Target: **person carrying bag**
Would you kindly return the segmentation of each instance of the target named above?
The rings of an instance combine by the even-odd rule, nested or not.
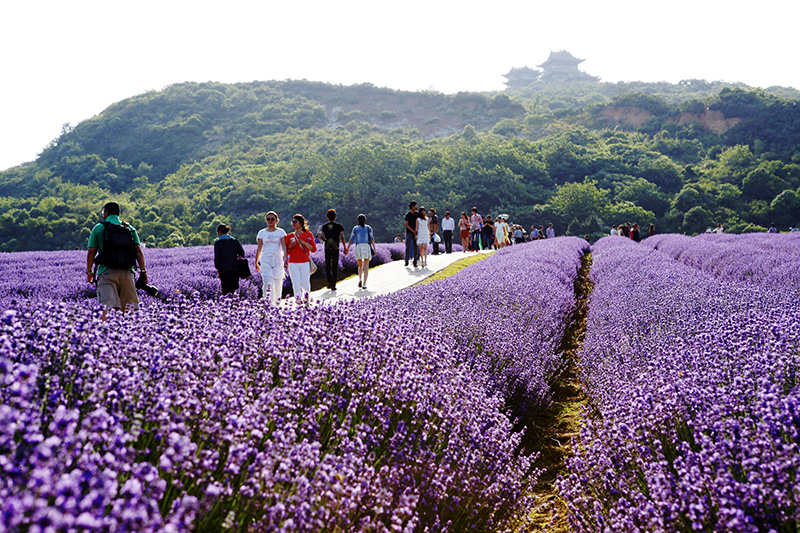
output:
[[[239,289],[239,280],[242,278],[243,268],[242,262],[247,271],[245,278],[249,276],[249,265],[245,257],[245,253],[240,242],[234,238],[229,234],[231,227],[225,224],[219,224],[217,228],[218,237],[214,244],[214,264],[221,282],[222,295],[226,295],[234,292]]]

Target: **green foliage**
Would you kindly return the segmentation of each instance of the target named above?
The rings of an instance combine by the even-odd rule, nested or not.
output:
[[[603,228],[603,220],[609,211],[609,191],[597,188],[597,182],[586,179],[581,183],[568,183],[558,186],[556,194],[549,200],[546,207],[539,207],[535,212],[555,216],[567,235],[577,235],[595,232]]]
[[[772,221],[779,227],[787,228],[792,225],[796,225],[800,220],[800,197],[790,188],[779,193],[772,201],[770,205],[769,211]]]
[[[620,201],[627,201],[646,210],[651,212],[654,216],[661,217],[666,212],[670,205],[665,194],[663,194],[658,186],[642,178],[635,178],[617,186],[615,194],[615,200]]]
[[[0,172],[0,251],[83,247],[103,203],[112,197],[123,205],[123,218],[132,222],[150,246],[198,245],[212,241],[216,224],[225,220],[246,243],[264,224],[264,212],[275,209],[285,221],[296,211],[305,214],[314,227],[323,221],[326,208],[335,207],[346,227],[363,211],[381,241],[391,239],[399,231],[408,200],[458,214],[476,204],[483,214],[507,212],[517,224],[557,224],[560,233],[598,234],[621,222],[656,223],[661,231],[698,232],[719,221],[731,231],[799,222],[800,152],[800,92],[782,88],[763,90],[703,80],[688,80],[678,83],[618,83],[534,84],[525,89],[494,94],[406,92],[377,88],[368,84],[347,87],[304,81],[239,83],[182,83],[126,99],[72,128],[68,123],[35,163]],[[655,116],[639,128],[610,129],[600,113],[608,106],[643,108]],[[739,121],[724,133],[715,133],[696,123],[678,124],[679,113],[703,114],[707,108]]]
[[[641,92],[629,92],[624,94],[618,95],[611,99],[610,106],[638,108],[649,112],[656,116],[666,116],[672,113],[671,107],[661,98],[652,94]]]
[[[703,233],[709,228],[715,225],[711,213],[701,206],[697,205],[688,210],[683,217],[683,223],[681,229],[684,233],[691,234]]]

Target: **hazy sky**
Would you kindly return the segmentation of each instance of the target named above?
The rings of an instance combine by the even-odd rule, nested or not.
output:
[[[67,122],[74,125],[97,114],[116,101],[183,81],[247,82],[257,80],[303,79],[345,84],[369,82],[377,86],[408,90],[436,90],[444,93],[502,90],[505,73],[512,67],[535,66],[545,61],[551,51],[566,50],[585,61],[579,68],[606,81],[678,81],[691,78],[740,82],[759,87],[778,85],[800,88],[796,24],[800,17],[800,1],[770,0],[744,4],[718,0],[674,0],[659,4],[637,0],[495,0],[491,1],[409,0],[398,2],[355,0],[231,0],[212,2],[197,0],[7,0],[0,7],[0,170],[33,160]]]

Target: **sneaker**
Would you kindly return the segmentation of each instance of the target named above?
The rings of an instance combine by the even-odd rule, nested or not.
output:
[[[335,291],[337,290],[337,287],[336,286],[332,286],[330,289],[330,290]]]
[[[416,268],[418,266],[417,261],[414,261],[413,264],[414,267]]]
[[[408,260],[406,260],[405,262],[405,266],[406,268],[409,264]]]
[[[359,288],[362,288],[362,282],[363,281],[359,280],[358,285]]]

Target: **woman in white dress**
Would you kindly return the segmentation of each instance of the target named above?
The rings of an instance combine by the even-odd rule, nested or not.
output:
[[[498,216],[495,221],[495,226],[494,230],[495,234],[495,242],[498,249],[505,247],[507,240],[508,235],[507,232],[508,231],[507,226],[503,218]]]
[[[262,299],[269,297],[275,305],[281,297],[285,272],[284,265],[284,258],[287,252],[285,242],[286,232],[276,226],[279,221],[278,215],[271,210],[266,216],[267,227],[260,230],[257,236],[258,245],[255,258],[256,270],[261,273],[263,286],[262,293]]]
[[[417,243],[419,247],[421,264],[423,268],[427,266],[428,245],[430,244],[430,235],[428,227],[428,220],[426,210],[424,207],[420,207],[418,211],[418,217],[416,221]]]

